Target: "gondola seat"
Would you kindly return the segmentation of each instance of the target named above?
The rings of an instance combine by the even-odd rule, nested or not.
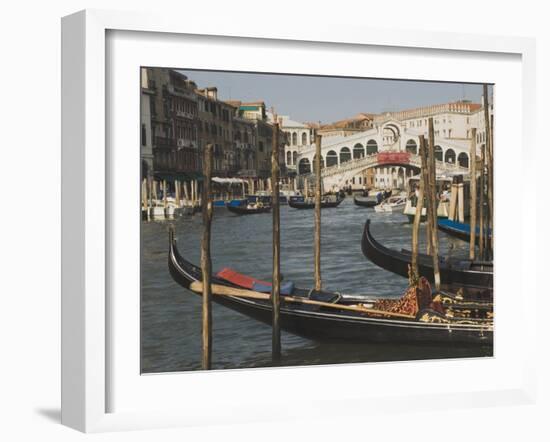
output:
[[[252,286],[252,290],[263,293],[270,293],[272,289],[272,283],[266,283],[254,282]],[[280,295],[292,295],[294,290],[294,283],[291,281],[287,281],[280,284]]]

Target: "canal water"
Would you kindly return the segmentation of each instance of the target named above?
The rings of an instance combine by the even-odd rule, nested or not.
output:
[[[143,222],[141,226],[141,364],[143,373],[151,373],[196,370],[201,366],[201,297],[187,291],[173,281],[167,268],[168,226],[174,224],[180,252],[192,262],[200,263],[201,214],[196,214],[171,221]],[[371,218],[373,235],[383,244],[396,249],[410,248],[412,227],[402,213],[376,213],[373,209],[355,206],[349,196],[338,208],[322,210],[322,276],[324,288],[341,292],[379,295],[385,297],[400,297],[407,287],[407,279],[377,267],[362,255],[360,241],[366,219]],[[282,366],[302,365],[491,356],[492,347],[423,346],[384,344],[320,343],[296,336],[282,331]],[[272,263],[272,217],[271,213],[245,216],[234,215],[223,207],[215,209],[212,227],[212,250],[213,272],[227,266],[260,279],[270,280]],[[271,327],[213,303],[213,369],[260,367],[271,366]],[[281,209],[281,271],[285,280],[292,280],[298,287],[311,287],[313,279],[313,242],[314,210],[297,210],[284,205]],[[440,233],[440,252],[455,257],[467,257],[469,244]],[[425,250],[425,230],[422,224],[419,250]]]

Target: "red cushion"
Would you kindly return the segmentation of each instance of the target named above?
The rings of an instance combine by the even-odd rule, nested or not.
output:
[[[219,278],[227,281],[244,288],[251,289],[253,288],[254,283],[266,285],[271,286],[271,283],[260,280],[254,278],[240,273],[230,268],[224,268],[215,275]]]

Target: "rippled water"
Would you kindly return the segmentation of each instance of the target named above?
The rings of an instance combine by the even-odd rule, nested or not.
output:
[[[187,291],[173,281],[167,268],[168,225],[175,225],[179,249],[186,258],[198,264],[200,255],[201,215],[197,214],[170,221],[142,223],[142,300],[141,304],[142,342],[142,372],[183,371],[201,369],[201,297]],[[347,198],[338,208],[322,210],[322,276],[324,288],[347,293],[363,293],[400,297],[407,286],[407,280],[377,267],[363,256],[360,244],[362,229],[367,218],[371,218],[373,235],[385,245],[398,249],[411,247],[411,227],[403,213],[377,213],[372,209],[355,206],[351,198]],[[212,256],[214,272],[226,266],[261,279],[270,280],[272,263],[272,214],[243,216],[235,215],[223,208],[216,208],[212,228]],[[301,365],[459,357],[487,356],[493,352],[490,348],[472,348],[374,344],[320,343],[282,332],[283,365]],[[213,369],[271,366],[271,327],[213,303]],[[295,210],[287,206],[281,206],[281,269],[285,280],[293,280],[298,287],[311,287],[313,279],[313,210]],[[458,257],[467,256],[469,244],[440,233],[440,251]],[[421,228],[420,249],[425,251],[424,228]]]

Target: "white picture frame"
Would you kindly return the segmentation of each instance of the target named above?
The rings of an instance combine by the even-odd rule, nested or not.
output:
[[[62,423],[85,432],[195,425],[235,421],[234,417],[224,419],[221,408],[206,417],[199,406],[194,413],[173,407],[134,411],[109,411],[109,393],[113,387],[109,374],[113,359],[108,337],[113,318],[108,293],[110,287],[109,274],[112,209],[109,191],[109,153],[106,146],[110,135],[106,130],[106,120],[110,118],[107,95],[109,91],[106,74],[108,50],[107,37],[108,32],[147,32],[165,35],[199,35],[279,41],[320,43],[383,48],[424,49],[431,51],[506,54],[521,57],[521,155],[534,154],[535,48],[533,40],[524,38],[404,31],[398,32],[368,28],[356,29],[343,26],[290,28],[281,23],[252,25],[243,30],[227,22],[212,20],[182,23],[176,16],[89,10],[63,18],[62,25],[62,265]],[[528,356],[534,354],[536,325],[523,317],[522,336],[528,338],[521,362],[521,383],[470,391],[465,386],[462,392],[420,395],[415,389],[397,395],[377,396],[376,403],[365,393],[335,395],[329,400],[312,396],[308,401],[311,407],[304,417],[323,416],[323,405],[337,400],[340,415],[371,412],[381,408],[390,412],[405,410],[409,402],[422,409],[460,408],[469,407],[474,399],[479,407],[502,403],[533,404],[535,400],[535,361]],[[278,405],[261,407],[249,402],[240,404],[239,410],[249,410],[248,417],[236,419],[240,422],[293,418],[298,411],[289,405],[285,410]],[[536,287],[535,278],[521,278],[521,306],[536,304]],[[523,194],[521,219],[524,226],[529,219],[536,219],[536,192]],[[525,244],[521,248],[522,258],[535,254],[535,231],[524,228],[520,231]],[[231,372],[197,373],[203,378],[210,375],[212,383],[238,382],[242,374]],[[273,371],[264,370],[251,381],[261,383],[273,376]],[[362,366],[346,367],[346,373],[358,373]],[[529,164],[523,162],[522,174],[527,177]],[[527,276],[527,266],[524,262],[520,273]],[[428,367],[422,363],[411,363],[411,367]],[[165,387],[172,382],[166,377],[162,381]],[[330,367],[331,373],[344,368]],[[385,371],[400,371],[386,366]],[[282,370],[288,381],[288,370]]]

